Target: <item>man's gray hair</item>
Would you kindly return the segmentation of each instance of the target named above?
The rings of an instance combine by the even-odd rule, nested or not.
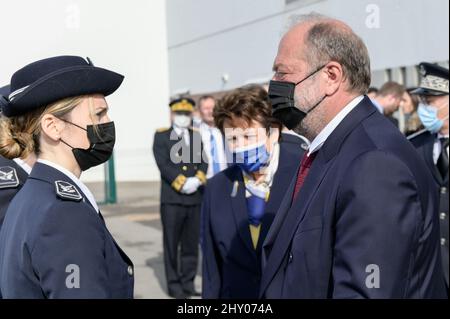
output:
[[[295,15],[290,19],[289,30],[300,24],[307,23],[312,25],[307,33],[305,44],[306,46],[303,57],[311,67],[312,70],[325,64],[331,61],[335,61],[342,65],[344,77],[348,80],[349,86],[349,91],[361,94],[366,94],[371,82],[371,74],[369,53],[362,39],[349,28],[341,27],[336,27],[336,20],[316,13],[312,13],[304,15]]]

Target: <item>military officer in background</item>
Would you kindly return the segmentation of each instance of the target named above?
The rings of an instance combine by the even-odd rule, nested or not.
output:
[[[31,171],[32,166],[36,160],[35,156],[31,156],[24,160],[18,158],[11,160],[0,155],[0,231],[2,226],[5,215],[10,202],[17,192],[20,190]],[[10,86],[8,85],[0,88],[0,99],[5,102],[10,93]],[[0,117],[1,115],[1,107],[2,103],[0,100]]]
[[[449,104],[449,70],[437,65],[426,63],[420,63],[421,81],[420,86],[411,94],[418,94],[420,102],[418,108],[418,115],[425,128],[425,129],[418,132],[408,137],[423,158],[432,173],[436,187],[436,190],[440,197],[439,216],[441,237],[440,241],[444,272],[447,288],[449,287],[449,224],[448,220],[449,206],[449,195],[448,191],[449,185]]]
[[[200,206],[202,199],[203,187],[206,182],[206,175],[208,166],[206,157],[204,153],[200,134],[191,127],[192,117],[195,102],[188,98],[175,99],[170,103],[172,127],[158,130],[154,137],[153,151],[155,159],[161,174],[161,191],[160,208],[163,231],[164,259],[168,293],[173,298],[185,298],[200,294],[194,290],[194,281],[196,274],[198,262],[198,257],[200,222]],[[180,247],[180,255],[177,254]]]

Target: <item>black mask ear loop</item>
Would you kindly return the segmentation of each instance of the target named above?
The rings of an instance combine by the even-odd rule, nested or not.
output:
[[[318,68],[303,79],[295,84],[295,87],[301,83],[305,81],[314,75],[322,69],[328,64],[326,63]],[[307,114],[311,112],[319,105],[320,105],[327,96],[328,95],[324,95],[314,106],[309,109],[306,113]],[[295,93],[295,88],[294,91]]]
[[[87,132],[88,131],[84,128],[76,124],[61,118],[58,118],[62,121],[75,126]],[[72,149],[74,149],[74,147],[73,147],[69,144],[65,142],[62,138],[60,138],[61,142],[62,142],[66,145]]]
[[[299,85],[300,84],[308,79],[314,75],[326,66],[328,64],[324,64],[308,75],[303,79],[296,83],[295,82],[295,86]]]

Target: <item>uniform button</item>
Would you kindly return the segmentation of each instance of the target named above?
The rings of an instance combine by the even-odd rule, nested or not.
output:
[[[441,220],[445,220],[447,216],[447,214],[443,212],[441,213],[440,214],[440,218]]]
[[[293,259],[293,254],[291,253],[290,252],[289,257],[288,263],[291,263]]]
[[[441,238],[440,243],[441,241],[441,246],[444,246],[446,243],[446,239],[445,238]]]
[[[442,187],[441,190],[441,194],[443,194],[447,193],[447,188],[446,187]]]
[[[183,171],[187,171],[187,166],[183,166],[182,169]]]
[[[133,267],[132,266],[128,266],[128,267],[127,271],[130,276],[133,276]]]

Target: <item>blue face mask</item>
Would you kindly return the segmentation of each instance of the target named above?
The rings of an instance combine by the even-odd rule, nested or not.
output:
[[[270,156],[264,143],[258,146],[252,146],[243,148],[235,149],[233,152],[233,158],[234,164],[238,165],[242,169],[246,172],[249,173],[255,172],[268,163]]]
[[[422,123],[426,129],[430,132],[434,134],[440,131],[440,130],[444,124],[444,120],[439,119],[438,116],[438,109],[430,105],[425,104],[423,103],[419,103],[418,110],[418,115]]]

